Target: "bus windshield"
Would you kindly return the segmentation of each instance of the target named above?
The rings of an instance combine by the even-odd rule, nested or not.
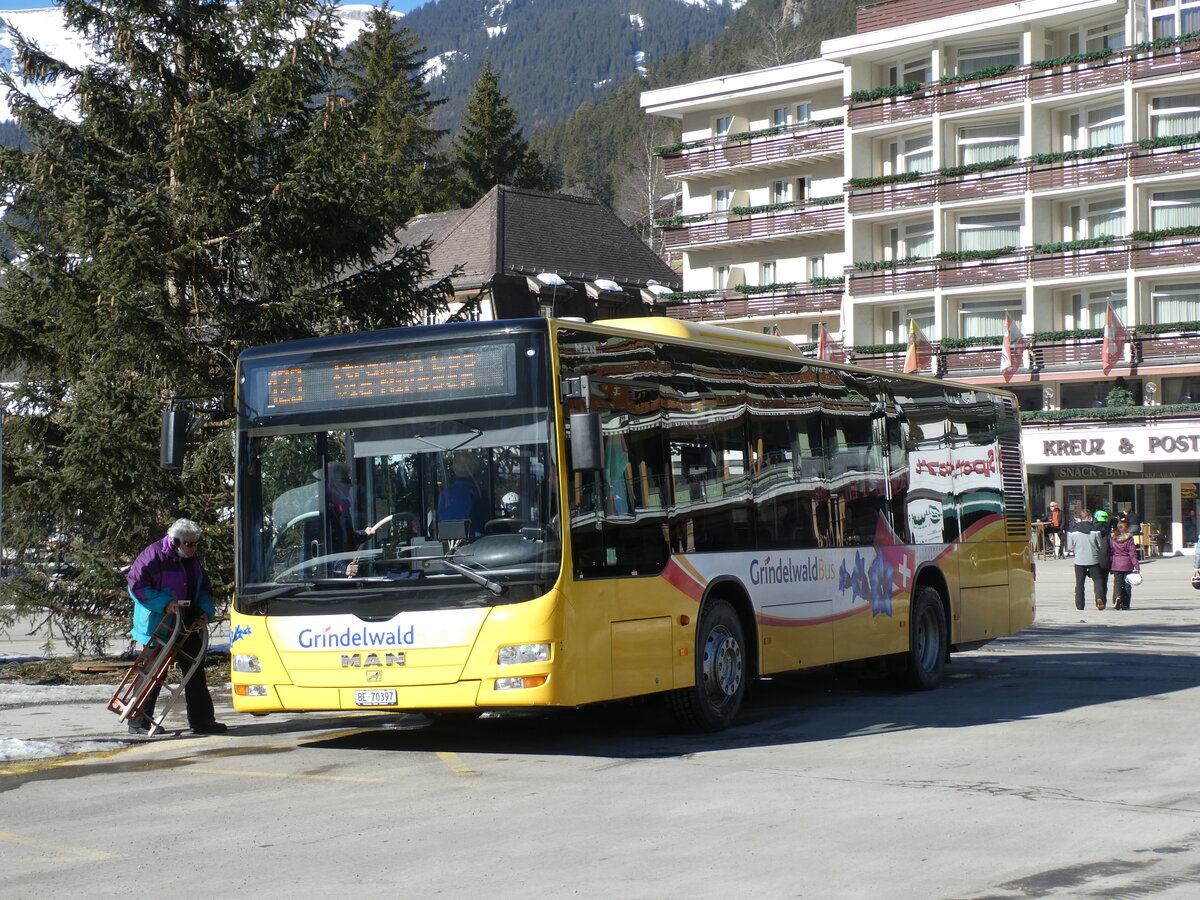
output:
[[[244,611],[303,612],[306,608],[382,616],[408,609],[514,602],[545,592],[557,576],[561,554],[557,531],[555,476],[551,449],[552,409],[526,392],[521,399],[479,401],[469,397],[448,398],[434,407],[398,402],[360,412],[361,422],[345,422],[346,411],[319,427],[277,417],[268,428],[243,430],[239,437],[239,531],[252,539],[241,542],[237,600]]]

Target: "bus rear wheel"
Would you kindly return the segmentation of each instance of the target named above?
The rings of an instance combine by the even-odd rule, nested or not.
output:
[[[945,613],[940,596],[936,589],[927,585],[919,588],[914,596],[910,613],[909,632],[910,649],[903,659],[903,679],[906,686],[913,690],[930,690],[938,686],[942,680],[948,646],[948,638]]]
[[[670,696],[671,707],[678,724],[685,730],[705,732],[718,731],[730,725],[742,705],[747,679],[745,641],[741,623],[732,606],[723,599],[707,602],[697,629],[695,656],[695,686],[674,691]]]

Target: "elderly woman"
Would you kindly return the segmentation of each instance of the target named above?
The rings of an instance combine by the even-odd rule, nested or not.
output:
[[[182,615],[184,627],[206,622],[215,614],[211,583],[197,556],[202,530],[196,522],[181,518],[172,524],[163,538],[150,544],[137,557],[127,576],[129,591],[134,600],[132,638],[145,645],[168,615]],[[184,686],[189,725],[196,734],[214,734],[226,732],[226,725],[215,721],[214,705],[203,675],[202,658],[195,674]],[[144,734],[149,731],[159,689],[157,685],[149,694],[142,710],[143,716],[129,722],[129,733]],[[181,647],[182,652],[195,657],[200,651],[203,642],[198,630],[188,635]]]

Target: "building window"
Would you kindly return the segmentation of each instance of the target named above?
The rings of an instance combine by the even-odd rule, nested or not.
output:
[[[714,290],[725,290],[728,286],[730,275],[730,267],[727,265],[713,266],[713,286]]]
[[[1171,137],[1195,134],[1200,131],[1200,93],[1188,93],[1170,96],[1153,98],[1151,102],[1150,115],[1151,137]]]
[[[1124,116],[1124,109],[1122,105],[1112,105],[1069,115],[1065,149],[1089,149],[1123,143],[1125,139]]]
[[[1123,20],[1089,27],[1073,32],[1068,36],[1067,49],[1068,54],[1073,54],[1108,49],[1118,49],[1126,46],[1125,29]]]
[[[1069,206],[1064,237],[1068,240],[1074,240],[1107,236],[1112,237],[1123,236],[1126,232],[1124,201],[1123,197],[1104,200],[1093,200]]]
[[[903,306],[892,311],[891,316],[891,327],[886,339],[890,343],[907,343],[911,332],[910,321],[914,322],[928,340],[936,340],[934,308],[930,306]]]
[[[901,139],[889,145],[889,155],[893,174],[916,173],[927,173],[933,170],[933,156],[932,137],[928,135],[920,135]]]
[[[996,337],[998,342],[1004,335],[1006,316],[1011,315],[1015,322],[1020,322],[1022,313],[1022,298],[1008,298],[973,301],[963,301],[959,307],[959,337],[964,338],[977,338]]]
[[[988,125],[966,126],[960,128],[957,135],[959,160],[962,165],[993,162],[1012,157],[1018,157],[1020,153],[1020,122],[1006,122]]]
[[[931,257],[935,254],[933,220],[913,222],[890,228],[888,232],[888,258],[895,260]]]
[[[794,186],[794,194],[795,202],[799,203],[809,197],[811,192],[811,176],[804,176],[795,179]]]
[[[1075,329],[1092,329],[1105,327],[1107,309],[1110,304],[1118,317],[1125,323],[1128,319],[1128,304],[1124,289],[1114,290],[1097,290],[1071,294],[1070,299],[1070,307]]]
[[[713,212],[728,212],[731,207],[733,192],[731,188],[719,188],[713,191]]]
[[[1200,225],[1200,190],[1156,191],[1152,196],[1150,207],[1150,222],[1151,230],[1161,230]]]
[[[771,192],[771,204],[777,204],[790,202],[790,184],[788,180],[777,180],[773,182]]]
[[[772,126],[778,127],[787,126],[790,120],[788,107],[779,107],[772,110],[771,122]]]
[[[1200,31],[1200,0],[1151,0],[1149,13],[1152,38],[1169,38]]]
[[[804,101],[795,105],[795,121],[798,123],[806,123],[812,121],[813,115],[813,104],[809,101]]]
[[[775,261],[764,261],[760,263],[760,270],[759,285],[770,285],[776,283],[776,277],[777,265]]]
[[[730,133],[733,120],[732,116],[722,116],[716,118],[714,122],[714,135],[717,137],[725,137]]]
[[[889,86],[897,86],[913,82],[925,83],[933,80],[930,56],[925,56],[900,62],[889,67],[888,72]]]
[[[825,261],[823,256],[814,256],[809,259],[809,266],[810,280],[825,277]]]
[[[958,220],[957,226],[958,250],[972,252],[996,250],[1020,245],[1020,236],[1021,216],[1019,212],[1008,212],[977,215],[963,215]]]
[[[1170,285],[1155,285],[1151,293],[1153,315],[1155,324],[1164,324],[1200,321],[1200,283],[1183,283]]]
[[[1018,41],[964,48],[957,53],[957,75],[971,75],[991,68],[1010,65],[1015,66],[1020,64],[1020,47]]]

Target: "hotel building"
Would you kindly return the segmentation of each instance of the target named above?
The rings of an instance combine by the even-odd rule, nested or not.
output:
[[[679,186],[680,214],[662,222],[666,249],[682,258],[683,288],[660,304],[666,315],[782,334],[812,352],[822,325],[853,363],[900,371],[913,322],[933,345],[930,372],[942,378],[1009,387],[1021,400],[1032,515],[1038,519],[1053,499],[1069,510],[1134,507],[1164,552],[1191,552],[1200,515],[1200,0],[888,0],[859,7],[856,34],[824,42],[818,59],[645,92],[641,101],[646,112],[680,120],[682,141],[659,151],[665,172]],[[1013,322],[1016,370],[1001,374],[1002,338]],[[1105,322],[1121,323],[1124,342],[1104,343]]]

